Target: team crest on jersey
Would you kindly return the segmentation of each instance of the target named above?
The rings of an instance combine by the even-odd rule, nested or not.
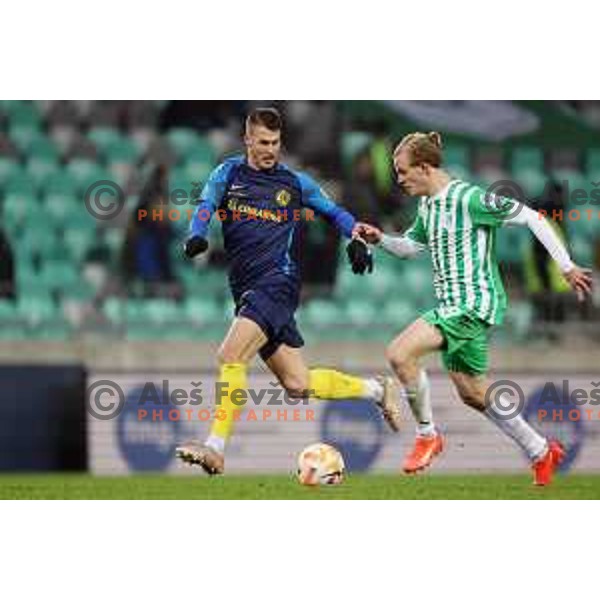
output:
[[[281,190],[276,194],[275,198],[276,202],[279,206],[285,207],[290,203],[291,199],[291,194],[286,190]]]

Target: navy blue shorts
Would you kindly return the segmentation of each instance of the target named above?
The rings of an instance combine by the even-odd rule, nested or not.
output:
[[[298,293],[287,285],[275,284],[260,284],[242,293],[236,301],[236,316],[245,317],[258,324],[268,338],[266,344],[260,349],[259,354],[264,361],[268,360],[282,344],[297,348],[304,346],[304,341],[298,329],[294,316],[298,303]]]

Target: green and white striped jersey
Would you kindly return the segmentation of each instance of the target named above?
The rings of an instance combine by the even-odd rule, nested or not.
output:
[[[505,217],[510,214],[515,201],[494,196],[493,203],[481,187],[458,180],[452,180],[440,193],[432,197],[423,197],[420,201],[416,220],[404,236],[429,248],[433,265],[433,281],[435,293],[440,303],[440,314],[449,317],[467,309],[473,312],[481,319],[492,324],[501,324],[507,302],[495,255],[496,229],[505,223]]]

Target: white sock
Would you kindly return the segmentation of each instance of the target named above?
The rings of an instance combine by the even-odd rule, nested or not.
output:
[[[369,378],[364,380],[366,395],[365,397],[372,400],[379,401],[383,398],[384,390],[383,386],[377,379],[373,378]]]
[[[533,429],[521,415],[516,415],[508,419],[503,419],[501,413],[494,411],[494,406],[489,406],[485,409],[484,413],[500,430],[517,443],[532,462],[543,456],[547,449],[547,440]],[[506,399],[510,402],[510,397]]]
[[[436,431],[433,419],[430,392],[430,386],[429,379],[425,370],[421,369],[419,372],[416,386],[406,386],[405,389],[408,403],[417,424],[416,429],[417,435],[425,437],[433,436]]]
[[[224,454],[225,446],[225,439],[219,436],[213,435],[211,433],[204,444],[209,447],[216,452],[222,455]]]

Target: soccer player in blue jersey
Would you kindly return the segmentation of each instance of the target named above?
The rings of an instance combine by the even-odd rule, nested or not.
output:
[[[291,397],[305,397],[309,394],[320,399],[369,398],[377,403],[390,427],[397,432],[400,416],[393,380],[386,377],[360,378],[331,369],[307,368],[300,349],[304,343],[294,318],[300,296],[300,275],[298,267],[300,212],[304,207],[329,220],[349,240],[348,255],[354,272],[361,275],[373,268],[369,248],[357,235],[361,224],[348,212],[334,203],[310,176],[293,170],[279,162],[281,143],[281,119],[278,112],[271,108],[254,109],[246,121],[245,137],[246,155],[227,159],[213,171],[203,190],[190,227],[190,235],[185,245],[185,253],[190,259],[208,249],[207,234],[210,219],[216,211],[222,224],[225,248],[229,265],[229,281],[236,308],[234,320],[218,352],[219,380],[227,394],[221,401],[219,418],[215,418],[208,438],[204,444],[193,441],[178,446],[177,455],[185,462],[199,465],[209,474],[223,474],[225,446],[232,433],[235,411],[240,409],[239,402],[232,401],[231,394],[236,390],[247,388],[247,368],[258,353]]]

